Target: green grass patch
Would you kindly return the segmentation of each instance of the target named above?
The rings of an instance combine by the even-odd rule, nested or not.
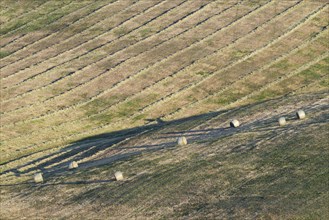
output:
[[[206,77],[212,74],[206,71],[198,71],[200,72],[196,72],[195,74],[201,76],[202,77]]]
[[[52,31],[57,29],[61,26],[64,26],[64,24],[56,22],[60,18],[78,9],[84,5],[88,3],[84,1],[75,3],[72,4],[70,1],[49,1],[49,5],[45,6],[34,14],[28,15],[19,19],[13,23],[0,29],[0,34],[6,34],[10,32],[17,33],[27,33],[36,31],[41,29],[46,30]]]
[[[7,34],[7,33],[12,31],[20,27],[26,23],[27,22],[22,21],[18,21],[16,22],[10,26],[9,27],[5,27],[0,29],[0,34],[2,35]]]
[[[143,38],[147,37],[148,36],[152,33],[152,29],[148,28],[145,28],[145,29],[139,31],[140,36]]]
[[[99,112],[100,111],[110,107],[110,106],[114,104],[118,101],[120,97],[116,96],[113,96],[109,98],[102,98],[96,99],[92,101],[85,106],[83,107],[86,113],[85,114],[86,116],[90,116]]]
[[[143,99],[139,98],[124,103],[124,104],[119,107],[118,108],[116,112],[117,117],[125,117],[130,115],[134,113],[140,106],[140,105],[143,101]]]
[[[257,102],[262,101],[276,97],[282,94],[279,91],[273,90],[268,89],[268,90],[263,91],[253,97],[253,100]]]
[[[290,66],[289,62],[287,60],[283,60],[277,63],[272,65],[271,68],[279,70],[287,70]]]
[[[67,1],[49,1],[36,11],[20,18],[12,20],[12,22],[8,22],[7,24],[2,26],[0,30],[0,34],[6,34],[13,31],[18,32],[24,32],[24,28],[28,28],[29,25],[33,25],[33,23],[38,22],[42,16],[46,15],[53,12],[55,8],[61,7]]]
[[[142,120],[146,118],[146,115],[144,114],[140,114],[140,115],[133,117],[132,120],[134,122]]]
[[[304,77],[307,80],[314,80],[322,78],[320,77],[322,76],[315,71],[311,69],[308,69],[303,71],[300,74],[300,76]]]
[[[325,79],[320,81],[319,84],[321,86],[328,89],[329,87],[329,77],[328,77]]]
[[[232,52],[232,57],[236,59],[236,58],[240,58],[245,56],[251,53],[251,51],[247,50],[236,50]]]
[[[11,53],[12,52],[1,50],[0,51],[0,59],[4,58],[10,55]]]
[[[232,91],[228,91],[224,93],[223,94],[223,95],[216,100],[215,99],[215,103],[219,104],[220,105],[226,105],[232,102],[237,100],[243,95],[242,91],[236,90]]]

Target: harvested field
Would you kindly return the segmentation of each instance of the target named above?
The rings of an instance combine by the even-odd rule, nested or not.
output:
[[[1,219],[13,219],[34,218],[37,211],[41,219],[108,219],[107,212],[115,219],[328,219],[328,197],[329,147],[328,143],[329,47],[329,2],[325,0],[194,0],[146,0],[52,1],[37,0],[15,1],[3,0],[1,4],[0,24],[1,130],[0,159]],[[42,173],[44,182],[36,185],[33,179],[35,173]],[[116,182],[114,174],[118,170],[124,174],[124,180]],[[305,110],[306,118],[297,120],[297,110]],[[177,146],[178,137],[186,137],[188,144]],[[241,125],[230,129],[230,121],[237,119]],[[80,165],[75,169],[68,169],[72,161]],[[280,127],[278,120],[284,116],[286,123]]]

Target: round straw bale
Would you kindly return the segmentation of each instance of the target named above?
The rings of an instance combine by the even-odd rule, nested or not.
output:
[[[69,165],[69,169],[74,169],[78,168],[78,163],[76,161],[72,161]]]
[[[121,181],[124,180],[123,173],[119,171],[117,172],[115,172],[115,177],[117,181]]]
[[[42,173],[37,173],[34,175],[34,179],[35,183],[42,183],[43,182],[43,178]]]
[[[184,137],[179,137],[177,143],[178,141],[178,145],[183,146],[183,145],[187,145],[187,139]]]
[[[306,116],[304,111],[302,110],[300,110],[296,112],[296,114],[298,119],[304,119],[305,117]]]
[[[237,120],[235,119],[230,122],[230,127],[234,127],[235,128],[240,126],[240,122]]]
[[[286,121],[285,117],[280,117],[278,120],[280,126],[282,126],[286,125]]]

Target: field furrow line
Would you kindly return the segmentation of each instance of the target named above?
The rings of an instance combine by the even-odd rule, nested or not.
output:
[[[273,40],[274,41],[269,42],[269,44],[257,50],[237,61],[229,64],[218,71],[213,73],[207,77],[197,82],[195,82],[180,88],[180,90],[172,93],[167,96],[162,98],[162,99],[150,104],[150,106],[148,106],[142,111],[144,112],[149,109],[150,109],[156,105],[162,104],[163,103],[169,99],[174,98],[174,97],[179,95],[179,93],[187,89],[191,89],[196,87],[211,79],[215,73],[216,74],[221,73],[236,65],[249,59],[253,56],[277,43],[278,42],[283,38],[284,38],[290,34],[296,29],[301,27],[307,19],[313,19],[311,18],[317,15],[315,14],[311,14],[299,23],[291,27],[289,31],[285,33],[278,38]],[[185,109],[193,107],[194,103],[192,103],[184,107],[180,107],[182,108],[166,116],[169,117],[174,114],[178,113],[178,111],[181,111]],[[215,94],[208,96],[210,97],[215,95]],[[307,46],[307,43],[302,45]],[[200,100],[196,102],[200,102],[203,100]],[[232,48],[235,45],[231,45]],[[296,50],[300,48],[297,48],[293,50]],[[261,68],[265,70],[265,67]]]
[[[87,54],[101,48],[106,44],[110,43],[117,38],[122,37],[121,35],[116,37],[115,39],[110,35],[119,30],[126,24],[132,21],[141,17],[158,6],[163,4],[169,1],[165,0],[165,1],[158,0],[151,5],[145,4],[151,2],[138,2],[128,7],[121,12],[121,14],[116,13],[116,15],[120,15],[118,19],[122,15],[123,20],[120,20],[115,24],[109,26],[107,30],[99,35],[93,37],[86,40],[82,37],[82,42],[78,41],[78,45],[75,45],[69,49],[65,47],[60,53],[53,56],[45,60],[42,60],[36,63],[29,67],[16,71],[12,74],[6,75],[3,80],[9,79],[17,75],[23,74],[27,75],[25,72],[29,70],[32,71],[34,67],[38,67],[43,65],[42,72],[30,73],[34,75],[29,75],[24,78],[23,79],[21,75],[21,79],[26,80],[29,78],[37,76],[55,68],[60,65],[67,64],[74,60],[80,59]],[[113,17],[109,17],[100,23],[106,25],[106,22],[110,22]],[[70,41],[76,41],[79,36],[75,36],[75,38],[63,42],[69,45]],[[127,34],[137,29],[138,28],[134,27]],[[123,12],[130,14],[131,15],[123,15]],[[107,40],[108,37],[111,37],[111,40]],[[49,63],[56,63],[50,66]],[[97,45],[93,45],[96,41]],[[73,58],[69,56],[70,54]],[[60,62],[59,64],[55,62]]]
[[[105,126],[107,126],[106,124]],[[104,128],[104,127],[103,126],[103,128]]]
[[[39,59],[42,59],[38,55],[55,49],[57,53],[57,49],[59,46],[74,39],[80,36],[87,35],[87,33],[93,29],[95,24],[99,25],[105,20],[109,20],[109,17],[104,16],[105,13],[109,13],[112,17],[121,11],[120,5],[125,10],[132,7],[137,2],[133,2],[131,5],[122,5],[122,3],[116,0],[116,1],[103,5],[97,5],[93,3],[94,7],[89,6],[89,7],[86,6],[88,10],[86,15],[82,16],[77,10],[75,13],[79,13],[79,17],[67,24],[63,27],[58,29],[54,32],[46,34],[38,39],[31,39],[32,42],[26,43],[10,55],[5,58],[2,65],[0,67],[3,68],[7,68],[11,65],[16,65],[29,59],[32,61],[28,64],[31,66],[21,67],[19,69],[27,69],[28,67],[35,66]],[[60,53],[53,55],[50,53],[45,56],[47,57],[42,57],[43,61],[47,59],[55,56]],[[78,31],[71,32],[71,29],[78,29]],[[79,10],[85,10],[85,6],[84,8]],[[94,22],[90,22],[91,19]],[[68,46],[67,49],[71,49]],[[31,58],[35,57],[35,59]]]
[[[221,110],[225,109],[229,109],[236,105],[236,104],[233,100],[230,104],[232,105],[228,105],[226,106],[221,108]],[[295,91],[299,90],[299,88],[295,89],[290,89],[290,92],[286,95],[291,95],[295,93]],[[292,76],[297,76],[295,75],[302,73],[300,72],[295,74]],[[243,97],[238,100],[237,101],[244,99]],[[282,80],[287,79],[289,79],[284,76],[285,78]],[[307,68],[312,68],[313,66],[309,67]],[[217,120],[215,117],[214,120]],[[306,85],[304,84],[306,83],[302,84],[302,85]],[[244,104],[246,103],[241,103]],[[279,78],[280,80],[280,77]]]
[[[65,10],[65,8],[70,8],[71,6],[72,5],[77,4],[73,1],[71,1],[67,4],[62,3],[64,6],[58,8],[58,7],[53,8],[53,10],[46,13],[34,20],[34,19],[29,20],[29,21],[22,25],[14,29],[9,31],[10,32],[6,32],[3,30],[1,30],[1,32],[5,32],[4,35],[7,36],[11,36],[13,35],[20,30],[27,27],[29,25],[33,24],[33,23],[38,21],[43,20],[53,14],[56,14],[57,12]],[[10,41],[3,45],[2,46],[1,48],[3,48],[10,44],[14,42],[21,37],[26,35],[26,33],[24,33],[16,36]],[[52,23],[64,16],[60,16],[61,17],[54,19],[56,20],[49,22]],[[49,25],[48,23],[47,25]]]
[[[170,74],[168,78],[162,79],[156,82],[156,83],[158,82],[162,82],[170,78],[177,73],[175,72],[171,74],[171,76]],[[143,88],[143,90],[154,88],[152,87],[156,84],[151,84],[153,85]],[[134,96],[139,94],[139,93],[143,92],[142,90],[141,92],[135,93],[134,92]],[[132,97],[129,97],[124,100],[125,101],[126,101],[130,99]],[[114,107],[118,106],[116,105],[112,106],[111,107],[111,108]],[[101,111],[98,113],[102,113],[105,111]],[[185,69],[185,67],[181,68],[184,69]],[[181,71],[180,69],[178,72]],[[117,103],[120,104],[122,103]]]
[[[41,51],[49,48],[52,46],[57,45],[67,38],[68,34],[63,31],[69,32],[74,25],[78,26],[80,22],[90,18],[105,8],[109,7],[118,2],[116,1],[113,2],[99,5],[94,3],[85,6],[69,14],[73,16],[73,19],[68,22],[66,21],[64,25],[62,25],[54,31],[47,33],[36,38],[32,38],[27,41],[21,40],[24,42],[20,43],[14,42],[17,44],[12,46],[16,49],[10,49],[11,54],[3,59],[0,67],[0,71],[4,67],[10,65],[17,64],[17,62],[21,61],[27,58],[26,54],[23,52],[27,52],[30,57],[36,54]],[[74,35],[79,34],[83,29],[77,33],[75,32],[70,34]],[[43,47],[38,48],[38,44],[42,44]],[[79,14],[75,18],[73,13]],[[55,40],[55,43],[51,42],[51,40]],[[37,46],[37,49],[32,48]],[[105,19],[103,15],[102,19]],[[87,23],[91,26],[92,24]],[[7,48],[2,48],[5,50]],[[98,20],[95,22],[99,22]]]
[[[277,84],[284,80],[285,80],[309,68],[329,56],[329,52],[325,52],[325,53],[314,60],[312,62],[308,63],[296,70],[279,78],[263,87],[258,90],[255,91],[246,96],[242,97],[241,99],[237,100],[233,103],[229,105],[228,106],[228,107],[239,103],[269,88],[272,86]]]
[[[31,10],[32,11],[27,10],[26,12],[22,14],[17,17],[13,18],[5,24],[8,26],[9,25],[10,27],[10,23],[17,22],[17,20],[19,20],[25,17],[30,15],[31,13],[32,18],[26,20],[32,20],[33,16],[38,16],[32,14],[40,11],[40,8],[45,7],[45,5],[49,4],[49,2],[45,1],[37,7]],[[13,36],[5,38],[2,36],[1,35],[0,42],[0,47],[1,49],[11,41],[13,41],[13,38],[16,36]],[[3,28],[4,27],[0,28],[3,29]],[[23,25],[22,23],[21,25]]]
[[[53,83],[59,82],[57,81]],[[173,22],[176,23],[176,22],[177,21]],[[40,101],[40,103],[41,103],[41,102]]]
[[[22,35],[15,39],[15,41],[10,43],[3,47],[2,48],[3,50],[7,50],[11,52],[10,55],[9,55],[3,59],[5,62],[8,57],[10,57],[16,54],[16,47],[24,47],[28,46],[23,44],[31,44],[31,42],[25,42],[21,39],[23,39],[28,35],[32,33],[23,33]],[[86,5],[82,5],[79,9],[78,7],[75,11],[70,11],[69,13],[64,15],[65,16],[66,16],[73,13],[79,13],[80,11],[89,7],[91,7],[92,3]],[[52,23],[48,23],[51,24],[48,26],[47,24],[47,27],[51,26],[50,27],[58,25],[57,23],[66,22],[68,22],[62,17],[59,18],[59,19]],[[59,9],[62,9],[71,5],[71,4],[75,5],[74,4],[73,0],[71,3]],[[37,41],[40,38],[35,38],[37,39],[30,39],[33,43],[33,40]],[[0,67],[1,68],[5,65],[2,63]],[[51,33],[45,33],[48,35]],[[48,15],[48,16],[52,14],[53,12]],[[40,18],[38,18],[41,20],[44,20]],[[83,16],[83,12],[81,15]]]
[[[31,22],[17,31],[24,32],[16,37],[2,48],[4,52],[8,53],[8,56],[4,57],[5,61],[1,63],[0,69],[1,78],[5,79],[7,75],[3,74],[8,72],[5,70],[6,66],[5,62],[8,58],[10,59],[14,57],[11,53],[16,49],[14,48],[21,45],[19,44],[23,44],[23,48],[27,44],[29,40],[36,40],[41,38],[46,35],[50,35],[51,31],[46,29],[51,29],[57,26],[65,26],[65,19],[72,17],[75,19],[73,14],[78,12],[78,10],[89,7],[85,5],[88,2],[80,3],[73,1],[65,6],[46,15],[46,17],[41,17]],[[42,28],[48,31],[40,31],[41,27]],[[28,53],[25,58],[31,57]],[[15,69],[13,72],[15,73]],[[93,3],[88,3],[91,4]],[[11,67],[14,68],[16,67]]]
[[[321,60],[328,56],[329,51],[328,53],[327,51],[326,53],[322,55],[316,59],[306,64],[305,64],[300,68],[292,73],[288,74],[288,76],[280,78],[281,79],[274,81],[276,82],[271,82],[270,85],[273,85],[282,80],[299,73],[301,71],[306,69],[310,67]],[[90,129],[85,133],[89,134],[89,132],[93,132],[91,133],[92,135],[94,130],[95,131],[99,129],[104,129],[109,128],[112,126],[120,123],[120,121],[118,122],[116,122],[101,126],[100,126],[96,128]],[[264,86],[264,89],[268,88],[270,86]],[[221,108],[219,109],[215,110],[218,111],[222,110],[222,108]],[[245,98],[241,98],[242,99],[237,101],[239,102]],[[75,134],[71,135],[73,136],[77,135]],[[255,93],[251,94],[254,95]],[[227,107],[226,105],[225,110]],[[263,90],[262,88],[261,90]],[[230,104],[229,106],[231,106]],[[249,95],[248,96],[249,98]]]
[[[318,63],[310,68],[297,74],[285,79],[269,88],[261,92],[260,97],[262,93],[269,93],[275,89],[281,88],[285,88],[289,87],[289,88],[298,86],[298,88],[294,90],[285,90],[287,96],[290,96],[299,94],[303,94],[302,92],[306,90],[309,92],[318,93],[322,92],[323,93],[328,92],[329,78],[328,73],[317,70],[320,67],[324,69],[329,69],[329,57],[325,58]],[[283,94],[283,92],[277,93],[277,95]],[[255,99],[255,97],[252,98]]]
[[[45,1],[46,2],[41,2],[33,8],[30,9],[32,10],[27,10],[22,12],[22,14],[14,14],[13,17],[15,17],[5,23],[3,24],[5,25],[9,25],[6,23],[10,23],[14,22],[12,20],[14,19],[20,19],[25,16],[29,14],[32,14],[39,10],[40,8],[44,6],[47,2]],[[16,10],[17,7],[20,8],[22,7],[20,2],[16,1],[15,4],[17,5],[11,5],[7,7],[8,6],[4,6],[7,8],[4,10],[11,10],[16,12],[19,13],[19,10]],[[9,11],[5,12],[2,11],[3,14],[9,13],[7,12]]]
[[[126,98],[129,99],[130,99],[130,97]],[[114,107],[117,106],[116,104]],[[100,112],[101,113],[104,111]],[[126,101],[125,99],[124,101]],[[175,74],[175,73],[174,72],[174,74]],[[151,86],[151,88],[152,88],[152,87]],[[111,108],[112,108],[112,107],[111,106]]]
[[[97,65],[96,61],[92,63],[86,62],[88,64],[84,64],[84,66],[80,67],[78,71],[74,72],[67,77],[75,77],[75,75],[76,75],[87,68],[89,68],[93,65]],[[119,41],[120,48],[118,49],[120,50],[114,50],[113,54],[112,52],[106,57],[104,57],[104,59],[108,59],[119,52],[123,52],[122,51],[130,48],[131,50],[131,47],[127,46],[121,46]],[[41,87],[35,89],[35,90],[31,90],[28,92],[32,92],[34,91],[38,89],[43,89],[47,87],[47,86],[54,85],[59,83],[58,81],[64,80],[68,80],[70,79],[66,77],[62,77],[62,78],[56,80],[48,84],[44,85]],[[168,25],[165,29],[169,28],[172,25],[179,22],[181,20],[190,15],[188,14],[178,20],[174,21]],[[154,36],[150,36],[152,37],[147,37],[133,45],[138,45],[142,43],[144,39],[151,39],[156,37]],[[166,14],[165,14],[160,17],[159,17],[151,22],[151,24],[158,22],[156,21],[162,18],[162,16],[166,16]],[[162,32],[165,30],[160,30],[156,33]],[[170,10],[170,14],[171,12],[173,10]],[[190,13],[193,14],[193,13],[194,12]],[[107,48],[109,46],[108,44]],[[22,96],[20,95],[19,95],[20,97]]]
[[[223,72],[229,68],[248,59],[261,51],[266,49],[281,40],[281,38],[282,38],[291,33],[293,30],[299,26],[295,26],[297,27],[292,27],[289,31],[280,37],[274,40],[264,47],[260,48],[261,49],[257,50],[237,61],[229,64],[222,69],[216,72],[210,72],[210,74],[216,74],[219,72]],[[142,112],[144,112],[149,109],[150,109],[156,105],[160,104],[166,101],[168,99],[166,98],[171,98],[177,95],[182,91],[188,88],[193,88],[201,84],[205,81],[210,79],[211,76],[207,77],[206,77],[201,80],[197,82],[192,83],[180,88],[180,90],[176,92],[174,92],[165,97],[162,97],[161,100],[155,101],[154,103],[150,103],[149,105],[140,110],[142,110]],[[224,48],[223,49],[234,47],[235,44],[244,39],[242,38],[243,39],[239,39],[231,44]],[[252,31],[254,32],[260,28],[262,27],[256,27],[258,28]],[[218,51],[221,52],[223,51]]]
[[[108,59],[119,52],[121,52],[128,49],[132,46],[137,45],[143,42],[147,39],[153,38],[159,34],[161,31],[161,34],[170,27],[175,24],[189,16],[189,14],[180,19],[173,22],[167,26],[163,30],[159,30],[155,36],[151,36],[143,38],[142,40],[135,43],[131,45],[124,46],[113,52],[104,57],[98,57],[96,61],[91,62],[85,62],[87,63],[82,65],[84,66],[79,67],[77,71],[75,71],[71,74],[69,76],[64,76],[60,79],[59,80],[58,78],[56,82],[51,82],[49,83],[28,91],[22,94],[19,94],[12,98],[5,100],[6,102],[21,97],[26,96],[26,95],[35,91],[39,91],[40,89],[44,89],[49,86],[56,84],[54,83],[59,83],[58,81],[64,80],[62,79],[68,80],[68,78],[66,77],[73,77],[85,69],[97,64],[97,62],[100,62],[105,59]],[[18,87],[32,80],[37,80],[36,76],[32,77],[22,81],[22,82],[14,86]],[[158,17],[150,22],[150,26],[152,23],[156,23],[158,19],[163,18],[161,17],[166,15],[167,14],[163,14]],[[111,43],[116,43],[116,40],[107,44],[103,46],[109,47]],[[42,74],[38,75],[39,78],[45,76],[43,75],[47,72],[43,72]],[[120,36],[117,40],[121,39],[121,37]],[[55,69],[51,70],[55,72]],[[50,72],[46,73],[50,75]],[[101,49],[103,48],[99,48],[99,50]],[[76,60],[77,62],[80,60]],[[138,29],[134,30],[137,31]],[[203,7],[202,5],[201,8]],[[90,56],[92,55],[87,55]]]
[[[93,81],[89,81],[82,85],[86,85],[91,83],[97,79],[95,78],[93,78]],[[189,46],[190,49],[190,47],[194,46],[194,44],[201,42],[201,40],[204,41],[205,38],[202,39],[200,40],[196,42],[192,45]],[[108,72],[107,71],[104,71],[100,74],[104,74]],[[158,45],[156,45],[156,47],[160,47],[158,46],[163,44],[162,43]],[[71,90],[78,88],[76,87],[70,90],[68,91],[73,91]],[[217,29],[217,32],[214,32],[214,34],[217,33],[218,31]],[[184,33],[188,32],[186,31],[182,32]],[[53,99],[57,97],[55,97],[50,98]],[[212,37],[213,36],[209,36],[208,38]],[[163,59],[168,59],[167,57]],[[176,37],[175,35],[173,38]],[[184,49],[187,50],[188,48]],[[147,50],[145,53],[148,52]],[[97,77],[100,76],[99,74]],[[232,23],[228,24],[231,25],[231,24]],[[67,93],[64,94],[67,95]],[[80,84],[79,86],[81,87]],[[165,43],[164,41],[163,43]]]
[[[237,104],[238,103],[243,101],[251,97],[277,83],[281,82],[281,81],[297,74],[304,70],[308,69],[309,68],[313,65],[325,58],[328,57],[329,53],[329,52],[325,52],[325,53],[313,60],[303,65],[299,68],[291,73],[284,75],[286,76],[281,76],[281,78],[279,78],[272,82],[249,94],[237,100],[230,103],[223,108],[223,107],[217,109],[214,111],[218,111],[229,108]],[[213,121],[218,119],[218,116],[207,121],[207,124],[211,123]]]
[[[16,1],[15,4],[16,5],[5,6],[3,11],[2,9],[1,13],[2,15],[10,17],[8,18],[10,19],[5,21],[0,25],[6,25],[11,22],[15,19],[20,19],[30,13],[31,13],[36,10],[44,4],[47,2],[38,2],[37,5],[36,5],[28,10],[24,9],[21,13],[18,9],[17,11],[17,7],[20,8],[21,8],[21,6],[20,2]],[[6,14],[10,13],[10,16],[6,15]]]
[[[217,96],[225,91],[226,91],[236,84],[236,83],[244,80],[247,78],[251,77],[255,74],[258,73],[263,72],[270,67],[276,63],[277,63],[285,59],[299,50],[304,48],[308,46],[311,43],[319,38],[324,31],[317,33],[317,35],[312,37],[313,38],[304,43],[293,48],[288,52],[290,53],[282,54],[281,56],[277,57],[276,58],[260,68],[245,74],[236,79],[235,83],[225,85],[225,86],[218,91],[205,97],[205,98],[192,102],[189,104],[185,106],[183,106],[179,109],[173,112],[166,115],[165,119],[175,118],[177,114],[181,114],[186,110],[194,107],[201,104],[201,103],[207,101],[205,100],[210,99]],[[223,72],[228,69],[237,64],[246,60],[250,58],[252,56],[248,56],[234,64],[233,65],[231,64],[228,66],[219,71],[219,72]],[[273,41],[272,45],[275,43]]]
[[[298,79],[304,79],[302,75],[301,74],[303,73],[301,72],[294,74],[289,77],[283,76],[282,81],[278,82],[279,81],[272,82],[270,82],[274,84],[270,85],[268,86],[270,87],[265,87],[263,91],[263,88],[258,94],[267,89],[271,88],[271,86],[276,85],[285,80],[289,79],[290,77],[294,77],[299,76]],[[297,93],[295,92],[297,91],[304,87],[309,85],[308,83],[302,82],[304,83],[300,83],[299,87],[296,89],[290,88],[288,92],[286,94],[287,96],[290,95]],[[221,93],[228,92],[229,87],[220,93],[216,94],[219,100],[220,96],[219,96]],[[251,78],[250,75],[247,75],[246,77],[241,80],[240,80],[237,82],[242,82],[242,80],[246,80],[247,78]],[[250,102],[242,102],[246,100],[243,98],[241,98],[242,103],[239,103],[242,104],[247,104]],[[236,101],[238,102],[231,104],[234,106],[236,106],[236,104],[239,104],[238,100]],[[233,107],[229,105],[225,107],[222,109]],[[316,81],[310,84],[313,84],[319,81],[318,80],[314,80]],[[307,70],[315,66],[312,66],[306,69]],[[207,100],[205,99],[201,101],[207,102]],[[321,80],[322,79],[326,76],[321,76]],[[236,84],[234,84],[230,87],[236,86]],[[280,79],[281,76],[277,78]],[[217,97],[213,97],[211,98],[215,98]],[[200,105],[196,107],[200,107]],[[315,64],[318,65],[318,63]],[[321,61],[323,61],[322,59]],[[250,98],[249,96],[248,98]],[[224,95],[225,97],[225,94]]]
[[[6,165],[6,169],[1,168],[3,169],[0,170],[8,170],[6,171],[10,172],[10,170],[15,169],[14,166],[17,166],[17,160],[16,160],[9,163],[3,164],[1,165]],[[90,157],[90,159],[95,158],[100,155],[104,153],[104,152],[110,150],[108,149],[104,149],[100,151],[98,151],[95,155]],[[41,156],[37,153],[34,158],[35,162],[37,161],[37,157],[38,158]],[[112,145],[111,150],[115,146],[122,144],[121,142],[114,145]],[[33,159],[31,158],[27,159],[26,157],[24,160],[25,161],[30,161]],[[126,140],[122,141],[124,142],[135,137],[131,137]],[[84,162],[88,159],[84,159],[80,161],[78,162]],[[57,148],[55,149],[50,149],[50,151],[54,152]],[[24,167],[24,165],[21,166]],[[2,176],[6,174],[1,175]],[[150,131],[145,131],[148,132]],[[144,134],[139,134],[142,135]],[[221,116],[223,116],[222,114]],[[52,155],[54,155],[53,153]],[[44,153],[43,154],[44,156]]]

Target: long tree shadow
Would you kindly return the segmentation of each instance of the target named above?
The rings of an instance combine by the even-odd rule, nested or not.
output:
[[[35,171],[41,171],[47,175],[47,174],[66,171],[70,161],[75,161],[87,158],[97,153],[106,149],[110,149],[115,145],[125,140],[150,132],[155,132],[169,126],[173,126],[187,122],[198,120],[206,120],[217,116],[227,111],[222,111],[220,112],[213,112],[181,119],[172,121],[161,121],[161,124],[158,119],[148,120],[149,124],[133,128],[97,135],[79,140],[64,148],[36,159],[15,167],[1,172],[0,175],[11,172],[18,176]],[[137,148],[144,149],[146,148],[150,151],[162,149],[165,147],[169,147],[174,145],[174,143],[163,143],[165,144],[149,145],[134,147],[125,147],[128,149]],[[114,155],[112,159],[107,159],[107,162],[112,162],[135,155],[140,154],[146,150],[141,150],[121,155]],[[18,159],[2,164],[5,165],[8,163],[20,160],[22,158],[17,158]],[[81,164],[81,168],[90,166],[88,165]],[[97,162],[98,165],[105,162]],[[34,164],[38,165],[33,166]]]
[[[213,119],[220,118],[223,114],[228,118],[244,111],[257,111],[258,107],[263,105],[281,101],[283,97],[275,99],[269,100],[247,105],[237,108],[203,114],[175,120],[169,121],[164,121],[160,119],[147,119],[148,124],[133,128],[97,135],[79,140],[66,147],[55,152],[41,157],[10,169],[1,172],[0,175],[11,172],[18,176],[38,171],[43,172],[45,176],[61,175],[68,171],[68,164],[72,161],[78,161],[92,156],[105,150],[125,150],[117,153],[102,155],[105,157],[100,156],[101,159],[96,159],[79,164],[79,169],[83,169],[113,163],[117,161],[124,160],[146,152],[150,152],[165,149],[170,149],[176,147],[176,139],[180,136],[187,136],[189,143],[197,143],[201,140],[210,142],[215,141],[222,137],[227,137],[238,134],[249,132],[272,132],[272,135],[265,137],[260,136],[249,146],[254,146],[258,142],[265,139],[269,140],[279,133],[291,128],[292,124],[284,127],[278,126],[277,119],[280,115],[280,113],[269,118],[257,120],[247,123],[242,124],[240,128],[221,127],[198,129],[192,129],[197,125],[203,124]],[[122,143],[126,140],[147,134],[152,138],[156,138],[159,143],[149,144],[145,144],[134,146],[127,146]],[[312,120],[305,121],[302,126],[308,126],[312,123],[328,122],[328,115],[325,111],[329,105],[323,105],[314,110],[305,108],[308,111],[324,111],[316,121]],[[251,150],[254,147],[237,146],[231,152],[238,152],[247,149]],[[297,120],[292,112],[286,115],[288,121],[292,121]],[[153,132],[158,135],[152,137]]]

